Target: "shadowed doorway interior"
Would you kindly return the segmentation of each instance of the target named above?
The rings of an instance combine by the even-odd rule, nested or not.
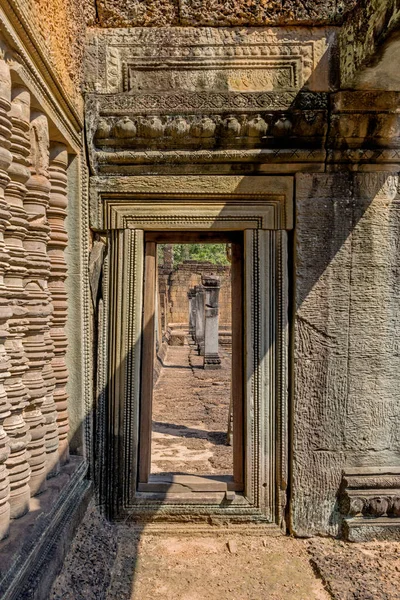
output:
[[[243,292],[242,235],[238,233],[148,233],[145,239],[145,266],[139,471],[138,491],[183,499],[196,493],[231,492],[243,490]]]

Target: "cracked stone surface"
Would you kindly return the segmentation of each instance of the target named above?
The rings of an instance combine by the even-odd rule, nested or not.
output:
[[[213,474],[232,475],[233,463],[232,448],[226,445],[226,437],[230,399],[231,353],[225,349],[221,349],[222,366],[220,370],[203,370],[202,365],[203,360],[192,347],[186,346],[170,346],[154,390],[153,401],[152,464],[152,474],[177,472],[199,475]]]

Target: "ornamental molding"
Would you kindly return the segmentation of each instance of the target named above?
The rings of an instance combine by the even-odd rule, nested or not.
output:
[[[213,28],[207,27],[139,28],[102,31],[91,30],[88,35],[87,86],[88,91],[98,91],[102,93],[112,93],[146,91],[172,91],[178,89],[189,91],[236,91],[297,90],[309,85],[314,86],[314,72],[319,64],[321,72],[318,76],[318,89],[329,89],[329,61],[337,32],[332,28],[317,30],[288,31],[284,28]]]
[[[174,170],[180,163],[234,162],[242,160],[246,162],[274,162],[323,163],[325,158],[325,141],[328,129],[328,95],[324,93],[308,92],[254,92],[236,93],[181,92],[173,93],[137,94],[133,95],[121,94],[108,95],[88,94],[86,101],[86,129],[92,173],[107,174],[126,174],[138,165],[169,163]]]
[[[202,230],[291,229],[293,225],[293,176],[252,176],[248,177],[226,176],[138,176],[136,177],[91,177],[91,227],[98,230],[129,229],[159,230],[163,229],[188,230]]]
[[[340,510],[344,520],[344,530],[347,536],[351,538],[353,529],[359,530],[364,527],[368,528],[374,524],[382,526],[398,523],[400,518],[400,467],[360,467],[347,470],[343,475],[339,502]]]

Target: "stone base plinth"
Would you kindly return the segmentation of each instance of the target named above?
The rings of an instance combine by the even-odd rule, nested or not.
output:
[[[219,356],[220,355],[206,355],[204,359],[204,369],[208,370],[212,369],[214,370],[221,369],[221,360]]]
[[[49,480],[46,491],[31,500],[29,513],[20,519],[11,521],[9,537],[0,543],[0,563],[1,567],[0,596],[3,600],[17,600],[23,598],[34,600],[46,600],[53,581],[61,568],[76,529],[84,514],[91,495],[91,484],[86,478],[87,467],[81,457],[71,457],[69,463],[62,468],[59,475]]]
[[[392,518],[386,517],[370,519],[359,517],[351,519],[345,519],[342,530],[344,538],[352,542],[368,542],[376,540],[389,541],[400,541],[400,518]]]

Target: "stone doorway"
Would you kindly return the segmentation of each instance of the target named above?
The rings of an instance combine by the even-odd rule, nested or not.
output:
[[[196,232],[150,233],[145,235],[145,256],[142,367],[140,407],[139,475],[138,491],[160,494],[160,498],[181,500],[191,494],[195,500],[201,493],[212,494],[219,500],[235,498],[235,491],[243,491],[243,409],[243,234],[239,232],[207,233]],[[189,257],[189,249],[199,246],[211,248],[214,252],[225,253],[225,266],[187,260],[182,262],[176,271],[172,268],[171,254],[174,248]]]
[[[103,269],[102,305],[99,314],[99,338],[98,373],[99,399],[97,413],[97,465],[99,500],[110,518],[144,520],[187,519],[204,521],[215,519],[265,523],[273,528],[279,526],[285,529],[285,513],[288,476],[288,448],[287,367],[288,327],[287,314],[288,294],[286,229],[291,229],[293,177],[269,176],[243,177],[201,175],[180,177],[99,178],[92,194],[92,213],[97,229],[107,232],[107,247]],[[165,242],[165,234],[190,236],[221,237],[223,244],[231,234],[241,240],[242,256],[242,320],[242,362],[233,372],[242,379],[243,400],[243,435],[235,439],[242,440],[243,489],[189,493],[189,497],[169,497],[154,490],[143,490],[138,486],[148,483],[151,455],[143,459],[142,441],[151,439],[151,414],[144,400],[152,387],[153,369],[145,368],[153,358],[154,342],[145,346],[153,329],[143,317],[143,311],[155,312],[144,299],[147,284],[155,277],[145,277],[148,262],[155,264],[155,244]]]

